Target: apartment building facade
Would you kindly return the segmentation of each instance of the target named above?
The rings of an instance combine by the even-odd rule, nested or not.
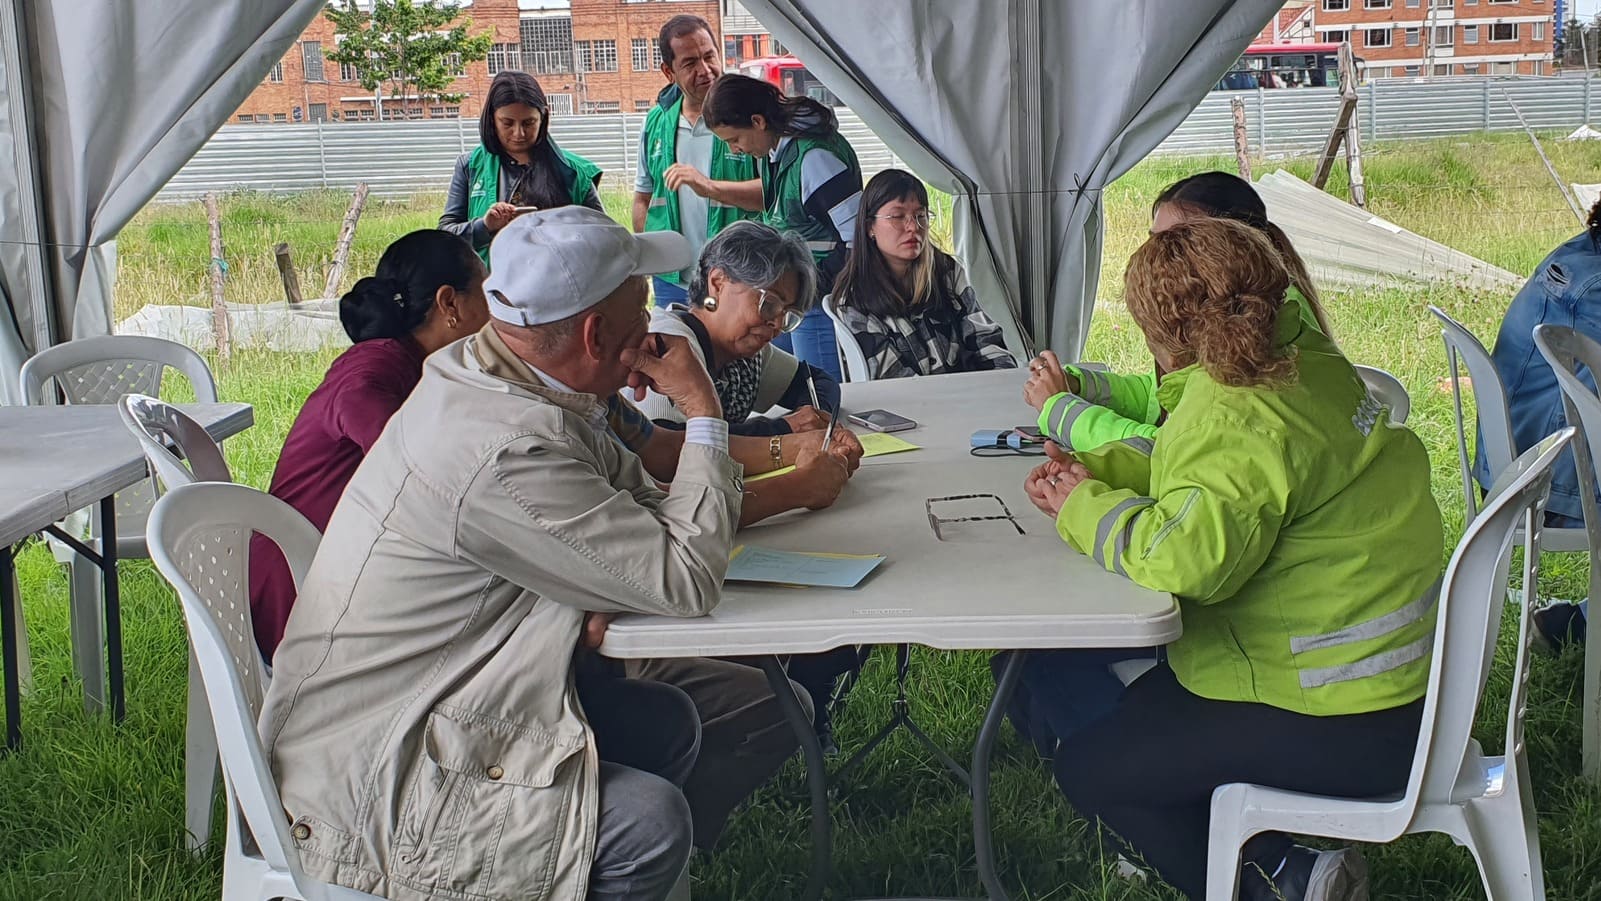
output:
[[[1350,40],[1355,54],[1365,62],[1367,78],[1467,75],[1550,75],[1552,70],[1556,10],[1554,0],[1317,0],[1312,29],[1320,43]]]
[[[237,110],[231,122],[262,124],[326,121],[374,121],[379,114],[373,94],[359,83],[353,68],[329,61],[325,55],[339,43],[333,23],[320,14]],[[464,95],[459,102],[414,97],[392,103],[386,95],[382,113],[385,119],[453,118],[478,116],[492,76],[502,69],[522,69],[519,0],[476,0],[462,10],[473,34],[492,34],[494,43],[486,60],[461,65],[449,92]]]
[[[662,25],[676,15],[693,15],[706,19],[715,41],[721,33],[721,0],[571,0],[570,10],[574,68],[576,76],[574,113],[644,112],[649,109],[666,83],[660,69],[662,61],[657,39]]]

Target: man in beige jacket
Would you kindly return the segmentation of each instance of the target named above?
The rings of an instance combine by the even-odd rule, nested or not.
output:
[[[698,616],[715,608],[741,510],[740,468],[729,458],[717,394],[684,342],[646,335],[646,275],[681,270],[691,263],[683,237],[667,231],[636,236],[587,208],[569,207],[520,216],[495,241],[517,249],[517,266],[497,266],[485,284],[493,320],[482,332],[433,354],[412,397],[393,418],[346,490],[288,622],[260,726],[303,863],[317,877],[395,899],[662,899],[682,872],[690,847],[690,815],[678,787],[699,746],[695,711],[675,688],[639,680],[602,680],[642,690],[633,703],[609,696],[599,703],[631,715],[629,742],[611,742],[587,711],[574,656],[589,611]],[[670,493],[663,493],[606,428],[604,403],[628,382],[667,393],[691,417]]]

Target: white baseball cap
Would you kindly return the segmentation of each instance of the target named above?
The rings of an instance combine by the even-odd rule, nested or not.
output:
[[[519,215],[495,236],[490,247],[491,273],[484,282],[489,312],[496,319],[513,325],[530,326],[559,321],[584,311],[605,299],[630,277],[681,271],[694,263],[693,249],[683,236],[671,230],[634,234],[604,214],[582,206],[573,205]]]

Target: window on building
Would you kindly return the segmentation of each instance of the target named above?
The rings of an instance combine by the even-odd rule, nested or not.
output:
[[[1455,27],[1450,25],[1435,26],[1433,37],[1433,42],[1435,46],[1442,47],[1447,47],[1454,46],[1454,41]]]
[[[444,106],[431,106],[429,109],[429,117],[432,118],[440,119],[444,118]]]
[[[1421,4],[1421,0],[1405,0],[1405,6],[1409,8],[1418,8]]]
[[[448,72],[455,78],[460,78],[465,77],[466,73],[465,64],[461,54],[457,53],[450,53],[445,56],[445,65]]]
[[[1405,45],[1411,47],[1420,46],[1421,42],[1420,32],[1419,28],[1413,27],[1405,28],[1405,38],[1404,36]]]
[[[254,118],[249,114],[240,114],[236,117],[238,122],[247,124],[252,122]]]
[[[328,108],[326,103],[314,103],[309,105],[309,119],[312,121],[326,121],[328,118]]]
[[[650,100],[636,100],[634,106],[634,111],[638,113],[644,113],[649,112],[655,101]]]
[[[732,36],[725,36],[724,41],[724,56],[725,60],[737,60],[739,57],[739,47],[737,39]]]
[[[521,19],[520,24],[521,50],[521,63],[526,70],[538,73],[564,73],[573,71],[573,42],[570,16],[540,16]]]
[[[359,75],[355,65],[347,63],[341,63],[339,69],[339,77],[342,82],[354,82],[359,80]]]
[[[1417,77],[1420,73],[1420,66],[1414,65],[1405,66],[1405,75],[1408,77]]]
[[[418,105],[409,105],[405,107],[405,119],[419,120],[424,118],[424,110],[422,106]]]
[[[587,114],[596,114],[617,113],[621,111],[621,104],[617,101],[584,101],[582,113]]]
[[[373,108],[369,107],[365,107],[354,111],[354,118],[359,120],[370,121],[375,120],[375,113]],[[347,119],[352,117],[347,114]]]
[[[490,75],[497,74],[501,71],[518,71],[522,69],[521,52],[520,45],[513,43],[497,43],[492,46],[487,58],[488,71]]]
[[[1488,0],[1486,1],[1492,5],[1508,5],[1515,4],[1519,0]]]
[[[573,44],[576,68],[576,72],[594,72],[593,44],[589,41],[578,41]]]
[[[1516,23],[1495,23],[1490,26],[1489,41],[1494,42],[1512,42],[1518,40],[1518,27]]]
[[[302,41],[301,45],[303,60],[303,68],[306,81],[311,82],[325,82],[324,67],[324,61],[320,41]]]
[[[1342,43],[1350,39],[1350,34],[1349,30],[1336,30],[1324,32],[1324,40],[1331,43]]]
[[[282,83],[284,80],[284,71],[282,60],[276,62],[269,72],[268,81],[274,83]]]
[[[1350,0],[1322,0],[1322,7],[1323,11],[1330,12],[1345,11],[1350,9]]]
[[[1465,44],[1476,44],[1479,40],[1479,25],[1463,25],[1463,38]]]
[[[573,111],[572,94],[547,94],[546,98],[553,115],[571,115]]]
[[[1480,74],[1481,69],[1479,64],[1465,64],[1463,67],[1463,75],[1476,76]]]
[[[1534,60],[1532,63],[1532,75],[1539,76],[1544,74],[1543,69],[1543,61],[1539,60]]]
[[[1451,66],[1448,64],[1438,64],[1434,66],[1433,74],[1436,76],[1449,76],[1451,73]]]
[[[1392,34],[1390,28],[1366,29],[1364,35],[1364,45],[1369,48],[1379,48],[1392,46]]]
[[[1471,6],[1478,5],[1479,0],[1464,0],[1464,5]],[[1477,71],[1477,67],[1475,66],[1475,72]]]
[[[1533,41],[1540,42],[1545,39],[1545,22],[1541,21],[1532,23],[1532,32],[1531,36]]]
[[[1430,0],[1430,6],[1437,8],[1454,8],[1454,0]]]
[[[270,121],[269,115],[265,114],[256,114],[254,117],[254,123],[266,123]]]
[[[633,38],[631,42],[631,53],[632,71],[637,72],[645,72],[650,71],[650,55],[649,46],[654,42],[644,38]]]
[[[1515,63],[1511,62],[1495,62],[1491,64],[1491,74],[1500,76],[1505,75],[1515,75]]]
[[[616,40],[600,40],[593,42],[593,50],[595,67],[592,71],[599,72],[615,72],[619,71],[617,44]]]
[[[1364,0],[1364,9],[1372,10],[1379,9],[1390,9],[1392,6],[1392,0]]]
[[[287,114],[283,113],[274,113],[271,120],[275,123],[287,123],[288,119]]]
[[[1390,68],[1382,66],[1368,66],[1366,71],[1370,79],[1381,79],[1390,77]]]

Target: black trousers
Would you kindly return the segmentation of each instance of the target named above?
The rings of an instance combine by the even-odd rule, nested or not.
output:
[[[1339,797],[1372,797],[1401,791],[1408,779],[1420,724],[1423,701],[1372,713],[1324,717],[1302,715],[1264,704],[1214,701],[1200,697],[1183,688],[1165,662],[1131,683],[1114,711],[1066,739],[1058,748],[1053,764],[1057,781],[1070,803],[1084,816],[1099,818],[1165,879],[1193,899],[1204,898],[1211,794],[1218,785],[1241,782]],[[1245,843],[1242,859],[1273,873],[1290,845],[1288,836],[1266,832]]]

